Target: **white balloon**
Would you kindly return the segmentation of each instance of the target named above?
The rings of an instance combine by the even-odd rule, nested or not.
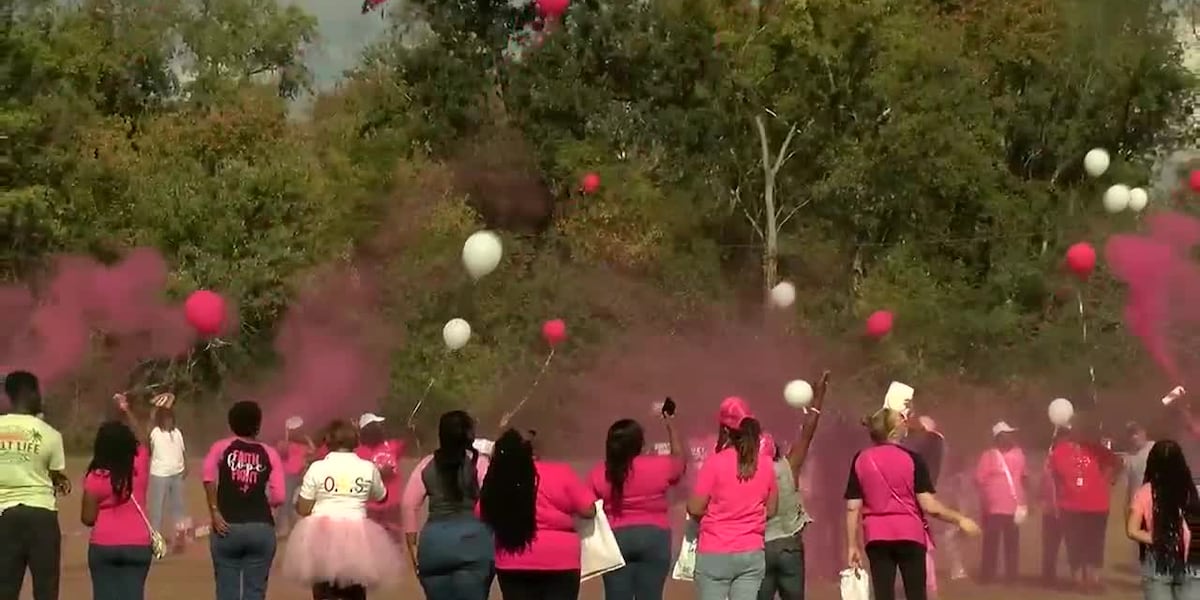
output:
[[[1068,400],[1064,398],[1057,398],[1050,403],[1048,407],[1048,416],[1051,423],[1059,428],[1068,425],[1074,414],[1073,404]]]
[[[465,242],[462,253],[463,264],[470,275],[477,280],[493,272],[498,266],[503,254],[501,239],[497,234],[491,231],[482,231],[472,234]]]
[[[814,392],[812,386],[807,382],[803,380],[794,380],[787,383],[784,389],[784,398],[788,405],[797,408],[807,407],[813,401]]]
[[[1117,184],[1108,188],[1104,194],[1103,199],[1103,204],[1106,211],[1115,214],[1123,211],[1129,206],[1131,199],[1131,191],[1129,187],[1121,184]]]
[[[1149,196],[1146,190],[1142,188],[1133,188],[1130,192],[1130,197],[1128,205],[1128,208],[1134,212],[1141,212],[1147,205],[1149,200]]]
[[[781,308],[785,308],[789,307],[795,302],[796,296],[796,288],[791,282],[784,281],[779,283],[770,290],[770,299],[773,304]]]
[[[1091,149],[1085,156],[1084,161],[1084,168],[1088,175],[1094,178],[1102,176],[1107,170],[1110,164],[1110,156],[1106,150],[1099,148]]]
[[[456,318],[447,322],[443,329],[443,338],[447,349],[454,351],[460,349],[466,345],[471,336],[471,327],[466,320],[460,318]]]

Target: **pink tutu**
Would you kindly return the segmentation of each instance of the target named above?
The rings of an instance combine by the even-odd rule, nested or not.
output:
[[[322,582],[331,582],[338,585],[362,585],[369,588],[385,586],[395,582],[404,564],[400,549],[381,525],[365,517],[313,516],[302,519],[294,528],[287,541],[283,559],[283,573],[286,578],[307,586]]]

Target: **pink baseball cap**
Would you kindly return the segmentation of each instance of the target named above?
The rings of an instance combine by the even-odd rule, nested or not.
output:
[[[719,407],[718,420],[719,425],[727,427],[731,429],[737,429],[744,418],[754,417],[746,402],[739,397],[731,396],[724,399]]]

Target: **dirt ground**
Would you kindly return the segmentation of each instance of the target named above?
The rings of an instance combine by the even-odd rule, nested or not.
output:
[[[211,564],[205,540],[198,540],[182,554],[169,557],[153,566],[148,585],[147,600],[198,600],[214,598]],[[77,491],[60,503],[60,519],[64,533],[64,542],[61,599],[66,600],[85,600],[91,597],[91,586],[86,564],[87,530],[79,522],[79,495]],[[1109,592],[1103,596],[1091,594],[1093,600],[1127,600],[1141,596],[1132,573],[1133,550],[1114,517],[1110,522],[1109,547]],[[943,583],[940,597],[944,600],[1008,600],[1018,595],[1041,600],[1064,600],[1083,598],[1080,594],[1049,591],[1031,584],[1019,588],[979,586],[968,582]],[[1036,524],[1041,521],[1035,515],[1024,528],[1022,573],[1031,577],[1039,559],[1039,538]],[[376,599],[419,599],[422,595],[406,564],[396,566],[406,573],[405,582],[399,588],[379,591],[372,597]],[[306,600],[311,597],[307,591],[276,577],[271,583],[268,595],[269,600]],[[190,477],[188,504],[194,516],[202,514],[204,505],[203,493],[198,477]],[[814,583],[809,586],[809,600],[836,600],[839,594],[832,584]],[[670,600],[681,600],[694,598],[690,584],[672,581],[668,584],[666,597]],[[599,581],[585,582],[581,599],[600,600],[604,595]],[[73,475],[81,474],[86,463],[80,462],[71,465]],[[31,598],[27,584],[21,599]],[[494,588],[492,598],[500,599],[499,591]],[[814,548],[808,548],[810,556],[818,551]],[[968,553],[973,562],[975,551]]]

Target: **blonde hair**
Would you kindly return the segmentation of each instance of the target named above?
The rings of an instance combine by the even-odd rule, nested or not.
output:
[[[885,407],[864,418],[861,423],[866,427],[873,442],[882,443],[895,440],[899,437],[904,418],[902,413]]]

